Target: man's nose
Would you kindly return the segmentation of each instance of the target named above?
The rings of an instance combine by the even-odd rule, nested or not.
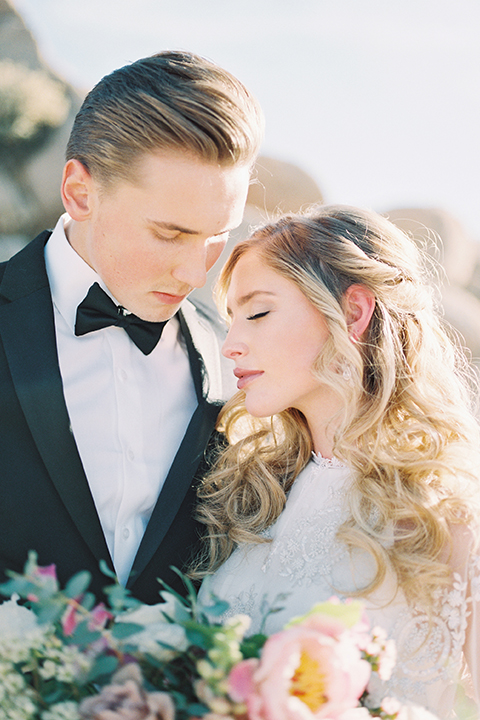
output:
[[[179,261],[172,274],[176,280],[193,288],[200,288],[205,285],[207,277],[207,252],[205,247],[201,248],[193,248],[191,247],[183,253]]]

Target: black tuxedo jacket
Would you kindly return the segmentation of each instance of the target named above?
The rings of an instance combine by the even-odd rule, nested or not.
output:
[[[98,570],[101,558],[113,569],[112,563],[69,422],[57,356],[53,309],[44,260],[44,245],[51,233],[44,232],[0,268],[0,580],[5,569],[22,571],[29,550],[37,551],[40,565],[55,563],[61,583],[83,568],[92,574],[92,590],[98,598],[103,588],[111,582]],[[128,586],[136,597],[150,603],[159,602],[159,578],[180,590],[184,587],[169,566],[183,568],[197,547],[200,531],[193,518],[196,479],[203,473],[205,449],[211,439],[223,394],[222,360],[218,349],[218,334],[222,332],[203,311],[186,302],[179,314],[197,392],[198,404],[160,494],[134,562]]]

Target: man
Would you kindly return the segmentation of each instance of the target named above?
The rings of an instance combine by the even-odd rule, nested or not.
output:
[[[261,141],[262,118],[257,104],[238,80],[206,60],[187,53],[167,52],[137,61],[106,76],[87,96],[75,120],[68,146],[61,191],[66,212],[52,232],[44,232],[0,269],[0,569],[22,570],[29,549],[37,550],[40,564],[55,563],[62,583],[82,568],[92,572],[92,590],[97,596],[109,581],[98,569],[102,559],[140,600],[158,602],[159,577],[178,588],[182,585],[169,566],[185,567],[198,543],[198,530],[193,519],[194,487],[225,391],[215,326],[205,313],[185,300],[191,289],[204,285],[207,272],[218,258],[230,231],[241,223],[251,169]]]

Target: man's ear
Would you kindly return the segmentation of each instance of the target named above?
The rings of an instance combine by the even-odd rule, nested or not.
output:
[[[371,319],[375,306],[375,297],[372,291],[365,286],[360,284],[352,284],[346,291],[342,299],[342,303],[351,340],[354,342],[358,341],[367,328]]]
[[[89,218],[91,213],[93,196],[95,189],[95,184],[89,172],[81,162],[75,159],[69,159],[65,165],[63,172],[61,187],[61,194],[64,207],[67,212],[74,221],[83,221]]]

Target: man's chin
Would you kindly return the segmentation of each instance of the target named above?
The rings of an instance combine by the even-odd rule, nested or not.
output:
[[[181,307],[181,303],[177,303],[179,304],[158,307],[154,309],[150,308],[138,313],[133,312],[143,320],[150,322],[163,322],[167,321],[173,317]]]

